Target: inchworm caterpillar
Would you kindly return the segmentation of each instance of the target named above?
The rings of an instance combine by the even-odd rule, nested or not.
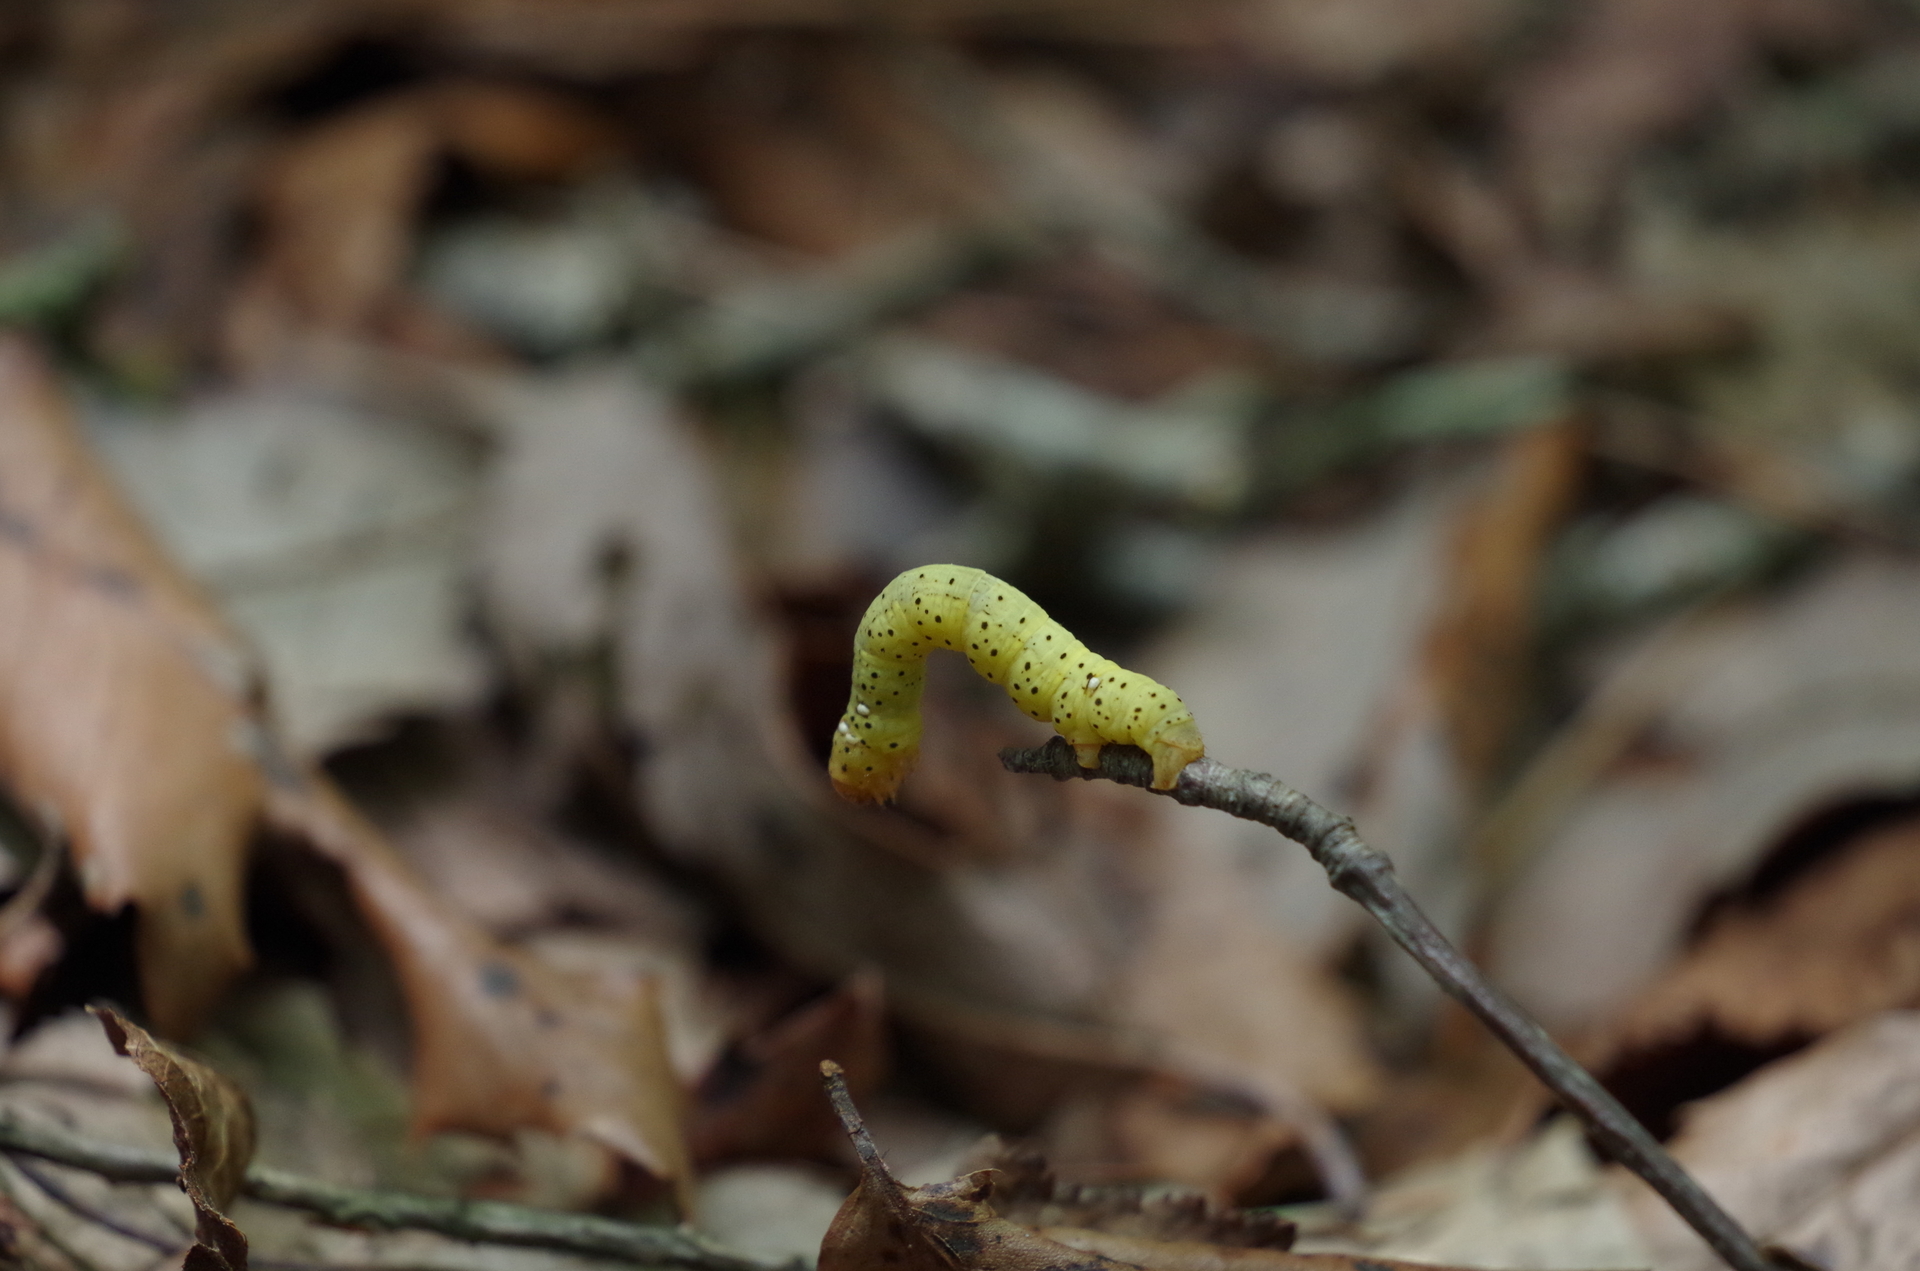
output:
[[[1081,766],[1095,767],[1103,743],[1134,744],[1147,751],[1154,763],[1153,788],[1171,790],[1181,770],[1205,751],[1189,708],[1169,688],[1094,653],[1019,590],[977,569],[952,565],[928,565],[900,573],[869,606],[856,639],[850,702],[836,729],[829,771],[835,791],[852,802],[879,803],[891,798],[917,759],[921,729],[919,706],[927,654],[940,647],[962,652],[977,673],[1006,689],[1020,709],[1037,720],[1050,723],[1074,746]]]

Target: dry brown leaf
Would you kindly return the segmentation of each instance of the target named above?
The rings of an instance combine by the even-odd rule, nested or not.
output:
[[[1594,265],[1560,260],[1544,245],[1517,198],[1476,176],[1452,159],[1414,149],[1398,158],[1396,190],[1409,218],[1460,265],[1482,289],[1483,302],[1477,319],[1448,342],[1453,356],[1552,354],[1582,360],[1640,359],[1728,349],[1745,337],[1747,325],[1735,308],[1675,291],[1626,283]]]
[[[1037,1121],[1071,1075],[1136,1073],[1151,1060],[1110,1009],[1114,978],[1140,947],[1140,911],[1157,907],[1162,876],[1132,877],[1130,846],[1141,822],[1137,795],[1115,788],[1013,781],[992,770],[994,745],[1018,739],[930,729],[928,749],[951,744],[965,772],[931,826],[861,817],[816,801],[821,786],[791,733],[776,644],[757,611],[718,509],[726,503],[712,459],[661,400],[629,378],[592,373],[540,379],[498,400],[508,446],[482,575],[490,610],[516,651],[588,651],[610,636],[617,640],[624,718],[642,743],[634,774],[641,810],[664,849],[729,879],[760,931],[799,966],[837,980],[868,964],[885,973],[891,1009],[938,1036],[927,1046],[945,1079],[998,1109],[1013,1101]],[[1313,1086],[1351,1092],[1370,1070],[1347,1003],[1316,997],[1319,972],[1295,960],[1257,1028],[1270,1056],[1310,1054]],[[1263,917],[1242,899],[1233,914],[1257,975],[1277,975],[1283,958]],[[601,568],[614,544],[623,558],[648,562],[627,587],[611,588]],[[1215,898],[1239,883],[1211,872],[1202,887]],[[1211,983],[1207,1010],[1241,1005]],[[1015,1081],[996,1061],[1012,1051],[1024,1056]],[[1205,963],[1189,963],[1185,989],[1202,983]]]
[[[65,952],[65,936],[44,912],[44,906],[61,877],[67,859],[60,842],[45,842],[31,870],[0,909],[0,995],[15,1001],[25,1000],[42,973]]]
[[[363,916],[391,960],[407,999],[413,1035],[413,1125],[416,1135],[455,1128],[504,1137],[527,1127],[585,1136],[675,1188],[684,1213],[690,1211],[690,1168],[681,1123],[681,1092],[672,1068],[651,978],[626,997],[601,991],[497,940],[447,907],[419,881],[380,833],[357,814],[329,784],[317,779],[278,786],[268,808],[273,822],[340,868]]]
[[[1407,0],[1352,0],[1334,5],[1313,0],[1257,0],[1230,8],[1240,36],[1257,56],[1295,74],[1338,84],[1365,83],[1395,74],[1433,73],[1437,68],[1476,60],[1485,45],[1508,19],[1510,7],[1501,0],[1442,0],[1438,3],[1420,3]]]
[[[1304,1102],[1346,1114],[1365,1108],[1377,1097],[1383,1079],[1362,1038],[1354,995],[1290,939],[1246,894],[1245,870],[1236,862],[1179,851],[1176,831],[1171,831],[1172,848],[1155,844],[1132,853],[1130,882],[1153,901],[1118,984],[1113,1015],[1126,1026],[1153,1030],[1168,1068],[1191,1075],[1204,1084],[1238,1089],[1264,1109],[1285,1119]]]
[[[44,205],[74,207],[98,198],[137,205],[156,185],[180,177],[177,165],[228,111],[307,61],[342,26],[340,6],[299,3],[218,10],[160,11],[129,6],[92,12],[113,15],[95,29],[109,38],[71,42],[46,63],[36,109],[6,111],[0,123],[9,133],[10,172],[21,190]]]
[[[822,1063],[833,1104],[861,1160],[861,1177],[822,1241],[818,1263],[819,1271],[869,1271],[884,1266],[909,1271],[996,1271],[1000,1270],[1117,1271],[1125,1265],[1100,1256],[1077,1253],[1011,1221],[996,1217],[987,1201],[993,1189],[993,1172],[980,1170],[949,1182],[908,1189],[892,1176],[855,1111],[837,1065]]]
[[[1202,589],[1192,617],[1141,662],[1144,671],[1177,688],[1204,726],[1211,753],[1279,775],[1317,801],[1354,813],[1364,836],[1391,854],[1402,871],[1416,876],[1448,849],[1432,839],[1435,826],[1445,831],[1443,809],[1418,805],[1403,813],[1388,791],[1376,791],[1366,807],[1352,808],[1351,769],[1419,654],[1445,579],[1448,529],[1476,491],[1475,472],[1465,480],[1448,476],[1408,491],[1380,513],[1338,528],[1306,527],[1265,534],[1227,550]],[[1153,830],[1172,860],[1212,861],[1234,896],[1312,958],[1333,959],[1365,925],[1365,916],[1326,884],[1324,874],[1310,858],[1277,845],[1270,830],[1232,818],[1199,817],[1171,810],[1157,814]]]
[[[717,36],[770,27],[808,31],[844,26],[871,31],[871,14],[843,0],[679,0],[633,7],[590,0],[412,0],[407,11],[432,20],[435,41],[490,61],[512,57],[543,73],[601,79],[683,65]],[[1169,5],[1159,0],[937,0],[898,7],[887,14],[887,31],[905,33],[977,33],[984,29],[1054,39],[1075,35],[1091,38],[1104,47],[1188,47],[1217,34],[1219,24],[1206,21],[1220,5]]]
[[[21,803],[69,839],[87,905],[108,914],[133,904],[139,915],[137,949],[144,1004],[162,1032],[188,1033],[251,957],[241,915],[243,861],[262,786],[254,762],[242,749],[253,729],[250,657],[199,590],[157,546],[93,458],[38,352],[19,338],[0,341],[0,774]]]
[[[70,42],[54,38],[59,51],[42,63],[27,58],[9,80],[24,91],[0,117],[0,144],[9,156],[10,226],[112,209],[134,248],[88,331],[88,348],[143,385],[173,384],[204,355],[238,263],[231,246],[234,226],[268,143],[261,129],[230,127],[234,117],[314,59],[347,17],[340,5],[291,3],[228,9],[160,10],[131,5],[102,6],[74,25],[93,29],[90,37]]]
[[[836,1065],[822,1064],[833,1105],[861,1160],[861,1181],[843,1205],[822,1243],[817,1266],[824,1271],[1041,1271],[1315,1271],[1419,1271],[1425,1265],[1338,1254],[1294,1254],[1281,1249],[1215,1245],[1197,1241],[1172,1241],[1073,1227],[1034,1229],[998,1215],[991,1201],[998,1176],[996,1170],[979,1170],[948,1182],[909,1188],[892,1176],[853,1105]]]
[[[1573,1118],[1560,1117],[1497,1140],[1489,1139],[1379,1182],[1359,1222],[1328,1225],[1304,1232],[1299,1244],[1313,1250],[1483,1267],[1536,1267],[1567,1271],[1579,1268],[1647,1268],[1655,1264],[1636,1235],[1633,1224]]]
[[[1920,766],[1920,724],[1909,688],[1916,675],[1908,633],[1920,619],[1920,595],[1912,565],[1892,555],[1859,550],[1842,554],[1776,592],[1679,623],[1622,656],[1596,687],[1594,701],[1619,718],[1560,788],[1527,813],[1533,858],[1498,910],[1489,954],[1494,976],[1550,1027],[1569,1031],[1600,1026],[1630,1004],[1679,955],[1701,903],[1744,878],[1785,830],[1843,797],[1909,789]]]
[[[1074,1092],[1047,1121],[1040,1141],[1074,1175],[1118,1184],[1160,1182],[1197,1191],[1219,1203],[1261,1203],[1309,1186],[1343,1202],[1356,1202],[1364,1190],[1364,1177],[1329,1113],[1297,1097],[1281,1114],[1233,1084],[1206,1084],[1187,1077],[1156,1072],[1112,1091]]]
[[[1171,391],[1203,373],[1246,365],[1253,350],[1247,340],[1201,321],[1148,290],[1138,279],[1105,260],[1083,258],[1046,263],[1002,284],[972,287],[927,313],[921,325],[937,338],[1039,367],[1080,386],[1128,400],[1146,401]]]
[[[561,94],[527,85],[474,80],[451,82],[429,90],[431,104],[449,149],[484,172],[510,179],[549,181],[575,180],[610,162],[620,153],[621,137],[608,122]]]
[[[23,916],[0,932],[0,995],[15,1001],[24,1000],[45,971],[65,953],[65,938],[56,925],[43,914],[35,912]]]
[[[1920,1208],[1913,1203],[1920,1180],[1920,1013],[1893,1011],[1865,1020],[1790,1058],[1773,1063],[1722,1093],[1691,1106],[1671,1147],[1677,1157],[1747,1229],[1830,1271],[1869,1271],[1914,1266],[1920,1258]],[[1708,1248],[1647,1190],[1621,1177],[1619,1189],[1662,1271],[1706,1271],[1721,1265]]]
[[[1569,27],[1570,35],[1558,50],[1527,65],[1507,95],[1506,115],[1515,180],[1531,216],[1557,245],[1580,247],[1622,187],[1621,170],[1644,146],[1718,104],[1750,72],[1770,42],[1808,56],[1854,37],[1869,6],[1830,0],[1704,0],[1679,6],[1655,0],[1605,0],[1583,8]]]
[[[564,97],[533,88],[480,81],[454,81],[387,96],[324,120],[277,150],[261,181],[258,196],[261,236],[257,262],[236,295],[227,330],[228,351],[246,368],[269,364],[296,334],[359,334],[379,322],[395,338],[439,349],[485,354],[489,349],[443,315],[425,309],[402,293],[422,202],[435,175],[434,160],[443,153],[456,153],[482,171],[515,180],[575,179],[617,156],[617,138],[603,121]]]
[[[836,255],[890,238],[976,205],[985,182],[977,167],[898,90],[882,57],[856,43],[829,43],[764,35],[734,50],[722,65],[700,130],[698,163],[723,216],[742,230],[803,252]]]
[[[186,1254],[185,1271],[246,1271],[248,1246],[245,1236],[223,1212],[239,1194],[255,1149],[255,1122],[251,1105],[241,1088],[199,1061],[159,1041],[109,1008],[90,1008],[118,1052],[128,1057],[155,1082],[168,1108],[180,1161],[181,1186],[192,1202],[196,1213],[196,1245]]]
[[[248,958],[240,911],[243,850],[263,792],[255,759],[237,747],[260,732],[243,689],[246,656],[205,601],[153,545],[82,448],[47,376],[24,344],[0,349],[0,387],[11,399],[0,416],[1,595],[10,621],[0,627],[0,767],[22,802],[68,832],[88,903],[108,913],[132,902],[139,910],[138,964],[148,1011],[166,1032],[187,1033]],[[530,1125],[585,1133],[665,1179],[684,1181],[674,1082],[665,1065],[652,1000],[609,1002],[579,991],[522,955],[500,953],[487,936],[425,903],[407,922],[406,904],[427,894],[396,860],[367,848],[358,858],[361,901],[415,988],[416,1021],[423,1044],[419,1123],[505,1133]],[[489,1013],[483,986],[525,982],[535,1003]],[[552,1044],[513,1059],[551,1017]],[[43,931],[39,947],[18,950],[28,968],[49,953]]]
[[[1486,493],[1463,509],[1455,527],[1446,595],[1428,632],[1423,675],[1445,724],[1455,758],[1470,785],[1482,786],[1496,775],[1524,703],[1542,558],[1578,490],[1585,463],[1585,434],[1575,420],[1559,420],[1526,430],[1509,440]]]
[[[1738,902],[1714,920],[1686,954],[1649,987],[1608,1030],[1615,1054],[1680,1041],[1704,1029],[1760,1048],[1818,1037],[1886,1009],[1920,1005],[1920,823],[1910,819],[1863,836],[1791,883],[1783,893],[1758,901]]]
[[[1158,1195],[1150,1197],[1138,1186],[1094,1186],[1061,1183],[1044,1155],[1031,1146],[993,1142],[977,1161],[995,1174],[994,1206],[998,1215],[1034,1228],[1073,1228],[1164,1242],[1193,1242],[1223,1248],[1288,1249],[1295,1235],[1294,1224],[1271,1210],[1247,1210],[1218,1207],[1197,1194]]]
[[[444,798],[425,800],[398,816],[388,829],[391,840],[426,886],[455,910],[503,940],[573,927],[689,953],[707,937],[700,912],[666,884],[607,856],[604,850],[554,829],[534,811],[560,782],[524,752],[498,755],[485,737],[473,745],[476,757],[447,760],[460,774],[457,789]],[[457,737],[448,748],[469,744]]]
[[[754,1159],[812,1159],[839,1162],[839,1126],[819,1097],[819,1063],[830,1058],[841,1064],[851,1088],[862,1092],[877,1087],[886,1067],[883,984],[877,973],[859,972],[826,996],[809,1003],[726,1055],[698,1092],[689,1132],[693,1157],[704,1167],[718,1162]]]
[[[439,126],[429,102],[416,94],[383,99],[329,119],[280,149],[265,177],[260,196],[261,244],[253,274],[241,287],[228,320],[228,350],[245,366],[260,366],[282,353],[284,340],[307,328],[338,334],[363,330],[391,297],[409,261],[416,211],[432,174],[431,161],[441,141]]]

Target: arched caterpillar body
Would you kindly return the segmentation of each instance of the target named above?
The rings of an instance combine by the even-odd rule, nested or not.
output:
[[[835,733],[829,771],[835,791],[852,802],[877,803],[890,799],[917,759],[921,729],[919,708],[926,656],[938,647],[962,652],[977,673],[1004,687],[1023,712],[1054,727],[1073,745],[1082,766],[1096,766],[1102,744],[1137,744],[1153,758],[1155,789],[1171,789],[1182,769],[1205,751],[1191,712],[1172,690],[1092,652],[1022,592],[976,568],[930,564],[898,575],[868,607],[855,642],[851,699]]]

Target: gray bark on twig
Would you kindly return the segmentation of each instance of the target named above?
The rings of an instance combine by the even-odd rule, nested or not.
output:
[[[687,1231],[665,1226],[626,1222],[595,1215],[554,1211],[500,1202],[446,1199],[393,1191],[346,1187],[255,1165],[247,1171],[243,1194],[264,1202],[307,1211],[331,1225],[376,1230],[419,1229],[466,1241],[541,1248],[656,1267],[704,1271],[792,1271],[789,1267],[720,1250]],[[27,1123],[11,1113],[0,1113],[0,1151],[34,1157],[127,1183],[162,1184],[178,1181],[178,1165],[171,1157],[114,1144],[91,1142],[54,1127]]]
[[[1207,807],[1267,825],[1306,848],[1337,889],[1364,907],[1442,988],[1473,1012],[1577,1117],[1606,1154],[1641,1177],[1731,1266],[1741,1271],[1774,1271],[1803,1264],[1783,1250],[1763,1250],[1625,1108],[1510,998],[1496,988],[1455,948],[1416,905],[1395,874],[1391,861],[1359,838],[1351,819],[1328,810],[1276,778],[1202,758],[1188,765],[1171,791],[1152,791],[1189,806]],[[1004,749],[999,756],[1009,772],[1048,775],[1058,780],[1102,779],[1149,789],[1153,764],[1144,751],[1132,746],[1104,745],[1097,768],[1080,768],[1072,747],[1059,737],[1036,749]]]

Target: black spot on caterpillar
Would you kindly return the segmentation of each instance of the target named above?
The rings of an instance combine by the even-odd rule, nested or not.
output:
[[[1154,763],[1153,788],[1170,790],[1186,765],[1204,754],[1204,746],[1190,711],[1173,691],[1090,651],[1024,594],[980,570],[948,565],[933,565],[900,573],[869,606],[856,639],[850,701],[836,731],[829,771],[835,791],[852,802],[879,803],[891,798],[917,760],[921,727],[919,708],[926,654],[938,646],[962,652],[977,673],[1004,687],[1023,712],[1056,728],[1074,747],[1081,766],[1094,767],[1103,744],[1134,744],[1147,751]],[[928,616],[941,631],[917,639],[894,635],[926,624]],[[987,639],[968,638],[984,630]]]

